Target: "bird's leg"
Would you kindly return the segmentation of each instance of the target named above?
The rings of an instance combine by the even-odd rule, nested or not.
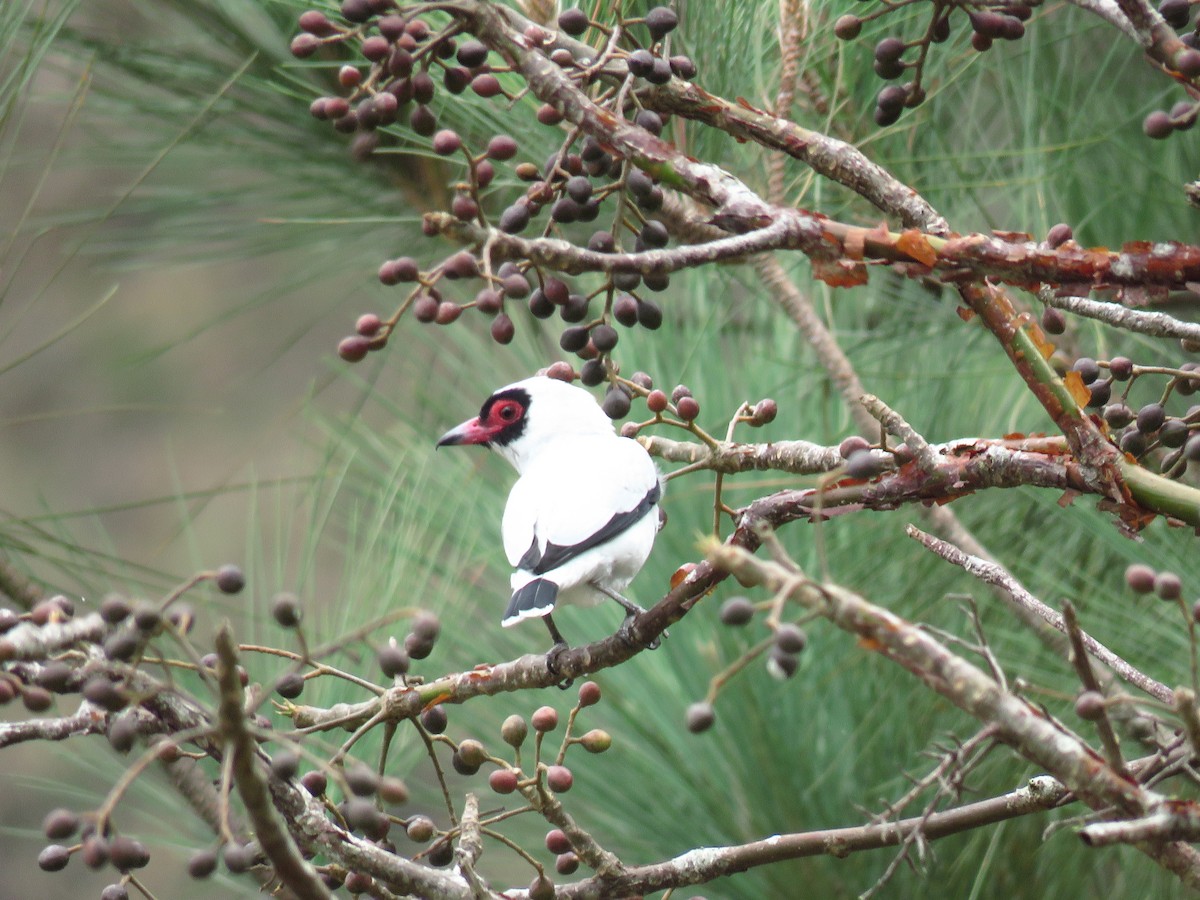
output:
[[[632,645],[636,643],[631,632],[631,625],[634,617],[645,613],[646,611],[643,607],[604,586],[598,585],[592,585],[598,590],[617,602],[626,610],[626,615],[618,631],[618,635],[627,643]],[[655,638],[646,645],[647,649],[653,650],[658,648],[661,643],[659,638]],[[669,636],[665,631],[663,637]]]
[[[541,617],[549,632],[554,644],[546,655],[546,661],[547,667],[551,674],[558,678],[560,674],[557,665],[557,661],[560,655],[567,650],[569,646],[558,630],[549,613]],[[573,683],[574,678],[561,678],[557,686],[563,690],[569,689]]]

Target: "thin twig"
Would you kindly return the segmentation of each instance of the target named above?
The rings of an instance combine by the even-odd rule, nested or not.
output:
[[[1102,688],[1091,667],[1088,657],[1088,649],[1084,640],[1084,634],[1079,625],[1074,605],[1067,600],[1063,605],[1062,620],[1072,647],[1071,661],[1085,690],[1102,694]],[[1094,721],[1107,763],[1118,773],[1128,776],[1118,740],[1107,714],[1107,710],[1101,707],[1099,717]]]
[[[1063,634],[1068,634],[1062,616],[1032,595],[1009,573],[997,563],[984,560],[966,553],[951,545],[910,525],[905,528],[907,534],[947,561],[962,568],[970,574],[984,582],[1001,587],[1009,593],[1015,603],[1034,613]],[[1175,694],[1169,687],[1145,674],[1087,634],[1081,631],[1081,639],[1088,653],[1112,669],[1119,677],[1166,704],[1173,704]]]

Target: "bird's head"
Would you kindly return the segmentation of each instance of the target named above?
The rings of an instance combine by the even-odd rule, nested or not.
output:
[[[478,416],[462,423],[442,436],[437,443],[437,447],[472,444],[484,445],[501,454],[521,473],[528,461],[559,436],[595,434],[612,437],[614,433],[611,421],[587,390],[544,376],[537,376],[500,388],[484,402]]]

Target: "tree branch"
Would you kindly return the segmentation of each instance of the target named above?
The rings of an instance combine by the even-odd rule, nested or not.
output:
[[[572,900],[598,900],[603,897],[647,894],[673,887],[703,883],[759,866],[785,860],[825,855],[841,858],[855,852],[901,845],[918,830],[924,839],[933,840],[1018,817],[1052,809],[1069,796],[1068,790],[1048,775],[1030,779],[1027,786],[1007,794],[941,812],[890,822],[777,836],[736,846],[699,848],[664,862],[629,868],[618,877],[598,877],[560,888],[558,896]]]
[[[219,724],[233,758],[233,778],[256,834],[257,841],[272,864],[280,881],[303,900],[332,900],[332,896],[313,868],[301,856],[272,801],[265,777],[257,767],[258,748],[246,724],[243,690],[237,673],[238,663],[236,646],[227,623],[216,632],[215,645],[220,664],[217,673],[220,689]]]
[[[949,543],[919,530],[915,526],[907,525],[906,533],[945,560],[962,568],[977,579],[1005,590],[1016,604],[1038,616],[1064,635],[1069,633],[1061,615],[1034,596],[1000,564],[968,554]],[[1080,636],[1087,653],[1105,664],[1124,680],[1164,703],[1174,704],[1174,692],[1166,685],[1146,675],[1082,630]]]
[[[1044,711],[1005,690],[982,670],[950,652],[930,634],[889,611],[835,585],[818,585],[773,561],[760,560],[740,548],[714,544],[709,547],[709,560],[718,568],[745,579],[760,580],[768,591],[782,592],[857,637],[862,645],[902,666],[932,690],[981,722],[995,724],[998,736],[1027,759],[1044,768],[1092,808],[1138,818],[1166,801],[1163,797],[1112,771],[1089,746],[1048,718]],[[1136,846],[1194,890],[1200,888],[1200,852],[1179,840],[1166,843],[1140,843]]]

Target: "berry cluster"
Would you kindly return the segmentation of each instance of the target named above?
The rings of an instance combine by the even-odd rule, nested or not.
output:
[[[469,737],[456,741],[445,735],[450,722],[443,706],[433,706],[421,715],[421,727],[430,739],[430,746],[448,748],[451,768],[459,775],[471,779],[487,766],[489,789],[500,795],[519,794],[529,799],[548,793],[561,796],[573,787],[575,774],[564,762],[569,749],[577,745],[595,755],[611,748],[612,736],[599,728],[575,735],[576,718],[582,709],[599,703],[603,693],[595,682],[585,682],[579,689],[577,702],[568,714],[562,738],[551,751],[546,737],[560,728],[560,715],[552,706],[542,706],[527,719],[515,714],[505,719],[500,728],[500,739],[512,749],[512,761],[488,751],[483,742]],[[377,794],[386,804],[399,805],[408,802],[408,791],[400,779],[381,777],[360,762],[344,767],[341,801],[335,808],[352,830],[393,851],[397,850],[391,839],[393,825],[400,827],[406,839],[421,848],[413,856],[439,868],[449,865],[454,859],[454,842],[461,833],[455,824],[441,829],[432,817],[423,813],[403,816],[387,813],[375,798]],[[554,866],[558,874],[571,875],[579,866],[579,857],[562,831],[553,828],[546,836],[546,847],[555,855]],[[337,872],[331,868],[324,873],[327,884],[333,889],[343,884],[354,894],[372,890],[370,875]],[[328,800],[329,779],[324,771],[312,770],[299,777],[299,782],[312,796]],[[277,753],[271,768],[280,778],[296,778],[298,760],[289,756],[280,768]],[[534,863],[538,871],[530,889],[531,897],[540,884],[548,886],[553,897],[553,887],[540,863]],[[534,739],[532,757],[524,762],[521,754],[532,729]],[[513,817],[501,811],[496,816],[496,821]]]
[[[696,423],[700,413],[700,404],[688,386],[679,384],[669,394],[655,387],[653,378],[645,372],[635,372],[628,380],[614,374],[601,406],[612,419],[622,419],[630,413],[634,396],[644,399],[652,417],[642,422],[629,422],[622,426],[621,435],[633,438],[644,428],[651,425],[666,424],[683,428],[699,436],[708,444],[715,440],[701,430]],[[607,376],[605,368],[599,360],[588,360],[578,372],[566,361],[555,362],[544,371],[547,376],[570,383],[577,378],[586,386],[595,386],[603,382]],[[731,424],[744,424],[754,427],[761,427],[774,421],[778,413],[778,405],[774,399],[766,398],[754,404],[743,404],[735,414]]]
[[[1154,463],[1165,476],[1177,479],[1185,473],[1189,462],[1200,462],[1200,404],[1189,406],[1184,412],[1172,414],[1168,410],[1173,396],[1187,397],[1200,390],[1200,363],[1187,362],[1177,367],[1137,365],[1128,357],[1116,356],[1108,360],[1097,360],[1087,357],[1076,359],[1070,368],[1089,391],[1088,407],[1098,409],[1120,449],[1146,464]],[[1135,382],[1165,378],[1165,385],[1153,400],[1139,405],[1131,405],[1130,398]],[[1196,351],[1189,343],[1185,350]]]
[[[1012,2],[1008,0],[932,0],[923,32],[910,40],[892,34],[879,40],[874,47],[874,72],[883,81],[894,82],[907,77],[905,84],[888,84],[877,93],[874,120],[881,127],[896,123],[904,109],[919,106],[926,97],[923,81],[933,45],[946,42],[951,36],[957,11],[964,15],[969,26],[971,47],[978,52],[986,52],[997,41],[1016,41],[1024,36],[1026,26],[1039,2]],[[1180,100],[1169,112],[1153,111],[1143,122],[1144,131],[1150,138],[1164,138],[1174,132],[1191,128],[1200,112],[1200,103]],[[883,1],[877,9],[865,15],[844,14],[834,22],[834,34],[842,40],[853,40],[860,35],[865,23],[896,13],[919,0]],[[1174,56],[1170,66],[1186,80],[1200,75],[1200,32],[1190,31],[1181,37],[1186,48]],[[1186,0],[1163,0],[1158,11],[1171,27],[1181,31],[1189,29],[1191,4]]]
[[[122,900],[134,888],[149,897],[137,873],[151,861],[147,845],[117,829],[118,806],[130,784],[152,761],[219,760],[227,749],[200,726],[162,734],[147,726],[174,687],[158,678],[155,671],[164,666],[183,682],[194,675],[190,697],[200,697],[219,680],[220,663],[217,654],[199,654],[190,637],[196,618],[193,608],[180,600],[185,590],[207,581],[227,595],[242,592],[246,580],[238,567],[229,565],[200,573],[160,601],[132,600],[114,593],[83,619],[75,603],[60,595],[40,602],[23,614],[0,608],[0,705],[20,697],[31,713],[51,710],[56,695],[81,695],[94,710],[114,751],[125,755],[144,742],[146,749],[98,809],[83,813],[59,808],[46,815],[43,830],[50,843],[39,853],[38,864],[44,871],[61,871],[77,856],[89,869],[113,868],[121,877],[102,891],[101,900]],[[263,746],[273,746],[268,765],[274,778],[300,783],[312,796],[324,799],[331,780],[342,790],[342,803],[327,807],[332,817],[354,831],[383,841],[392,822],[401,822],[417,842],[428,842],[434,834],[421,838],[424,816],[402,818],[383,812],[384,806],[407,803],[409,791],[400,779],[380,775],[354,759],[326,762],[293,738],[276,733],[269,718],[250,710],[245,725]],[[376,652],[381,671],[390,679],[405,678],[413,660],[429,657],[440,634],[440,622],[430,613],[415,614],[403,642],[390,641]],[[269,864],[255,840],[226,839],[194,852],[187,865],[191,877],[208,879],[222,862],[230,873],[243,873]],[[294,700],[312,678],[334,676],[360,684],[362,680],[309,660],[307,654],[272,649],[265,658],[285,657],[294,665],[273,683],[277,696]],[[47,646],[79,634],[94,635],[94,653],[72,650],[41,663],[23,662],[20,648],[36,627]],[[302,634],[303,609],[296,595],[280,592],[269,605],[275,624],[296,634],[302,648],[307,647]],[[327,865],[317,867],[332,887],[343,883],[355,893],[370,889],[370,877]],[[166,705],[190,706],[197,721],[214,721],[214,713],[182,695]],[[439,706],[424,715],[430,733],[444,731],[446,716]],[[598,732],[567,740],[598,753],[604,741]],[[449,840],[425,854],[432,861],[450,862]],[[171,659],[166,644],[182,645],[194,663]],[[233,674],[244,689],[252,682],[249,673],[239,664]],[[562,773],[543,776],[552,789],[564,790]],[[455,753],[470,762],[470,742],[463,741]],[[318,766],[300,776],[301,758],[316,762]],[[287,715],[296,707],[282,703],[276,707]],[[585,697],[597,694],[593,685]],[[360,633],[352,640],[367,641]]]
[[[612,212],[610,225],[578,235],[578,243],[599,254],[665,249],[671,238],[668,228],[653,216],[665,199],[656,179],[577,129],[564,129],[562,112],[549,104],[538,108],[537,121],[566,134],[560,147],[543,162],[517,161],[520,145],[510,135],[498,134],[474,151],[454,129],[440,128],[432,105],[439,90],[511,99],[499,77],[507,68],[489,63],[489,48],[474,38],[464,39],[454,19],[439,28],[409,9],[365,0],[347,0],[341,7],[343,23],[313,9],[304,13],[291,51],[300,58],[351,51],[356,59],[340,67],[338,82],[347,95],[319,97],[311,111],[341,131],[356,133],[356,149],[376,147],[381,133],[406,124],[441,157],[462,159],[463,169],[449,213],[465,226],[517,235],[536,227],[544,237],[596,221],[606,208]],[[671,277],[660,267],[610,273],[599,285],[584,289],[511,252],[507,261],[484,242],[481,250],[456,252],[432,267],[423,267],[410,255],[383,262],[378,274],[383,284],[412,286],[393,316],[363,315],[339,346],[340,357],[352,363],[385,346],[400,317],[409,309],[418,321],[448,326],[472,308],[490,318],[491,337],[505,345],[515,336],[514,305],[524,305],[536,319],[561,319],[560,347],[586,360],[608,360],[620,337],[616,326],[656,329],[663,323],[663,309],[646,294],[667,289]],[[624,62],[636,86],[662,84],[674,77],[691,78],[696,69],[688,57],[669,54],[669,39],[679,20],[669,7],[655,7],[642,19],[628,19],[605,61]],[[641,106],[637,90],[615,92],[600,83],[600,62],[555,46],[555,34],[539,26],[530,26],[524,37],[602,103],[655,137],[669,124],[657,113]],[[528,184],[523,194],[497,210],[491,189],[500,165],[509,165],[516,179]],[[575,7],[559,15],[559,31],[574,38],[606,30]],[[450,282],[471,280],[481,284],[465,297]],[[444,229],[426,220],[429,233]]]
[[[1014,3],[1001,0],[994,2],[949,2],[933,0],[924,31],[919,37],[909,40],[893,35],[879,39],[874,49],[874,72],[882,80],[892,82],[908,75],[910,79],[902,85],[890,84],[877,93],[874,120],[881,128],[895,123],[905,108],[913,108],[924,102],[926,95],[923,82],[932,45],[946,42],[951,37],[956,10],[965,14],[971,33],[971,45],[977,52],[985,52],[998,40],[1016,41],[1025,35],[1025,23],[1032,16],[1034,4]],[[834,23],[834,34],[843,41],[858,38],[864,23],[892,14],[916,0],[881,4],[880,8],[865,15],[845,14]]]
[[[194,698],[236,680],[245,689],[253,680],[241,665],[226,671],[218,654],[200,655],[188,636],[196,617],[179,597],[197,583],[210,582],[227,594],[242,591],[246,580],[238,568],[228,565],[199,575],[159,602],[133,601],[113,594],[82,622],[73,603],[62,596],[43,601],[26,614],[0,611],[0,703],[22,697],[28,710],[42,712],[53,706],[55,694],[82,694],[106,728],[111,746],[124,755],[141,743],[146,746],[98,809],[84,812],[56,808],[45,817],[43,832],[50,843],[39,853],[38,864],[45,871],[62,871],[76,856],[91,869],[112,868],[121,876],[101,892],[101,900],[122,900],[134,890],[150,897],[139,873],[151,861],[148,847],[117,827],[119,805],[130,785],[152,763],[211,762],[214,776],[230,746],[218,737],[223,717]],[[387,755],[374,767],[350,754],[349,744],[330,758],[304,741],[303,732],[280,733],[251,706],[242,726],[260,747],[261,772],[275,780],[274,791],[291,789],[309,798],[310,809],[323,810],[331,824],[389,851],[439,868],[451,864],[463,826],[448,809],[449,824],[442,828],[427,811],[401,811],[410,801],[409,789],[402,779],[383,774]],[[520,795],[528,813],[572,789],[577,771],[565,763],[573,747],[595,755],[611,748],[612,735],[598,728],[580,732],[578,713],[601,702],[601,688],[586,681],[564,723],[554,707],[541,706],[528,717],[509,715],[498,732],[510,753],[491,753],[480,740],[449,738],[446,706],[432,704],[411,724],[421,732],[445,795],[445,769],[470,779],[486,768],[488,787],[498,795]],[[273,684],[285,701],[296,699],[311,678],[338,677],[362,686],[362,679],[310,659],[303,633],[303,609],[296,595],[280,592],[269,604],[274,623],[295,635],[301,654],[267,647],[264,659],[283,657],[295,665]],[[220,838],[192,853],[186,868],[194,879],[211,878],[220,866],[233,875],[252,871],[269,881],[270,860],[257,840],[223,829]],[[390,640],[375,651],[381,673],[407,690],[411,662],[430,656],[442,628],[433,614],[417,612],[403,641]],[[522,853],[536,870],[529,896],[554,896],[548,870],[567,876],[579,867],[578,847],[561,830],[553,829],[545,836],[554,869]],[[33,627],[43,630],[39,641],[50,644],[59,632],[94,634],[94,654],[73,649],[46,663],[24,662],[20,650]],[[331,891],[344,886],[352,894],[375,893],[374,877],[345,861],[320,858],[302,844],[301,849]],[[162,703],[172,709],[190,708],[181,720],[192,724],[163,732]],[[479,817],[483,834],[490,834],[514,813],[501,810]],[[165,665],[190,691],[168,699],[176,687],[156,677],[155,671]],[[276,701],[276,712],[299,719],[305,708]],[[188,661],[172,660],[164,645],[171,641],[184,647]],[[345,642],[368,642],[360,630]],[[401,839],[412,845],[398,850]]]
[[[731,673],[742,668],[748,659],[766,650],[766,669],[773,677],[783,680],[791,678],[799,668],[799,656],[808,644],[807,632],[798,624],[769,618],[767,623],[773,633],[769,645],[761,645],[749,651],[726,671]],[[714,703],[720,687],[727,683],[728,675],[722,674],[713,678],[706,699],[690,704],[684,716],[688,730],[694,733],[706,731],[714,724],[716,717]],[[751,623],[757,613],[775,604],[771,601],[757,605],[745,596],[735,596],[726,600],[720,607],[719,618],[722,624],[737,629]]]
[[[1146,595],[1153,593],[1163,600],[1169,602],[1177,602],[1182,598],[1183,590],[1182,580],[1177,574],[1167,571],[1157,571],[1148,565],[1140,563],[1128,565],[1125,572],[1125,583],[1134,593]],[[1200,614],[1200,600],[1193,611]]]

